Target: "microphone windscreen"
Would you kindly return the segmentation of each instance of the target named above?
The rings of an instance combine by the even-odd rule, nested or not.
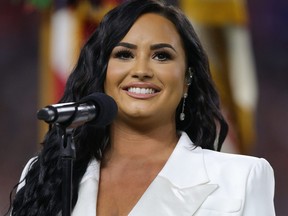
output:
[[[95,118],[91,121],[88,123],[96,126],[103,127],[104,127],[112,123],[112,122],[116,116],[118,111],[118,108],[116,103],[113,98],[103,93],[94,93],[90,95],[89,95],[78,102],[79,103],[91,103],[95,105],[96,109],[96,114]]]

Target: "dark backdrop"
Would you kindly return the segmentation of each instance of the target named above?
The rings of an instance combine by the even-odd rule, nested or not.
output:
[[[2,215],[9,204],[9,193],[14,184],[18,181],[20,173],[28,159],[36,153],[38,138],[36,115],[38,96],[39,98],[38,85],[39,68],[38,61],[38,33],[40,17],[38,13],[25,13],[19,6],[6,3],[1,0],[0,11],[0,172],[0,214]],[[278,216],[288,216],[288,129],[288,30],[287,26],[288,20],[287,0],[250,0],[248,4],[251,21],[250,25],[256,62],[260,96],[257,115],[257,142],[251,155],[265,157],[271,164],[275,170],[276,186],[275,203]]]

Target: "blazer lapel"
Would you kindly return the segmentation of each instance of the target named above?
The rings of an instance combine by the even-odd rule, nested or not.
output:
[[[181,137],[171,156],[161,171],[145,192],[129,214],[129,216],[151,216],[173,216],[177,215],[186,216],[192,216],[199,208],[206,199],[211,194],[217,189],[218,185],[214,184],[209,184],[209,178],[207,174],[203,156],[203,152],[201,148],[193,146],[193,145],[186,133],[183,132]],[[100,163],[95,160],[92,160],[88,167],[86,172],[81,180],[78,197],[78,200],[72,212],[72,216],[96,216],[96,208],[100,169]]]
[[[95,160],[92,160],[88,166],[86,171],[80,183],[78,195],[78,199],[76,204],[71,215],[72,216],[95,216],[96,214],[96,208],[98,189],[99,180],[100,168],[100,163],[98,162],[94,159]]]
[[[207,198],[207,197],[217,189],[218,185],[214,184],[209,184],[209,180],[205,166],[202,149],[194,147],[186,133],[183,133],[175,149],[166,164],[162,170],[148,188],[139,201],[132,210],[128,216],[138,216],[157,215],[174,216],[176,215],[191,216],[198,210],[201,205]]]
[[[129,216],[145,216],[149,215],[154,216],[173,216],[177,215],[186,216],[192,216],[206,199],[217,187],[217,185],[211,184],[201,185],[195,186],[190,188],[180,189],[174,186],[166,179],[159,177],[157,177],[130,213]]]

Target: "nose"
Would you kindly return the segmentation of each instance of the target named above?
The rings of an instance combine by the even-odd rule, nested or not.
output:
[[[132,70],[132,77],[141,80],[151,79],[152,78],[154,74],[153,71],[150,66],[149,61],[148,59],[142,58],[141,59],[137,59],[135,62],[135,64]]]

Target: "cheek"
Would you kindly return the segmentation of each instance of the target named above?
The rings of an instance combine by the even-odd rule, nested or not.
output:
[[[125,68],[124,68],[115,62],[110,60],[108,64],[107,69],[106,78],[104,84],[104,90],[108,95],[114,91],[119,85],[123,79],[125,75]]]
[[[171,105],[173,104],[173,109],[175,105],[177,107],[183,96],[186,91],[185,78],[185,74],[184,70],[186,69],[178,67],[173,69],[171,67],[170,70],[165,71],[168,72],[162,76],[164,85],[165,83],[166,92],[170,99]]]
[[[166,83],[167,86],[169,86],[174,89],[175,88],[179,88],[179,90],[184,89],[180,87],[183,87],[185,84],[185,75],[184,68],[180,67],[167,67],[166,69],[162,70],[158,77],[164,82],[162,83]]]

